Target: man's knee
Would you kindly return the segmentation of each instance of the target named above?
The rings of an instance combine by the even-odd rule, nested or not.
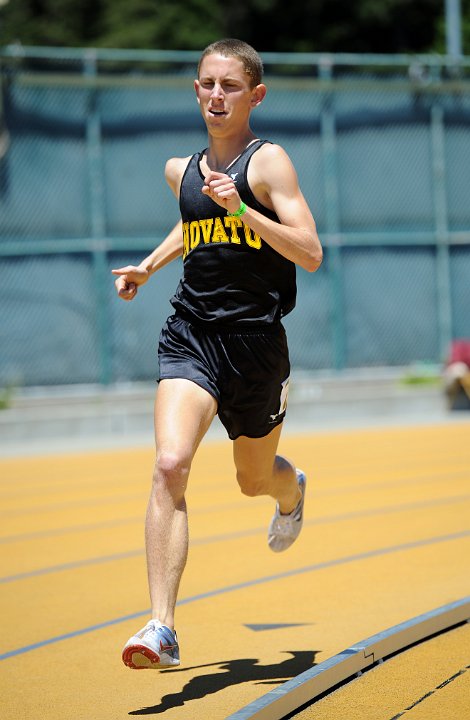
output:
[[[185,454],[172,451],[158,451],[156,458],[153,479],[153,483],[157,490],[165,489],[173,495],[183,495],[185,491],[190,468],[190,460]]]
[[[243,494],[250,497],[254,497],[266,494],[266,482],[265,478],[258,474],[249,471],[237,470],[237,481]]]

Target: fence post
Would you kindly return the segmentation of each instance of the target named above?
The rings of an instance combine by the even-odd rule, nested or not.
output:
[[[321,140],[323,159],[324,180],[326,213],[326,223],[328,256],[328,269],[332,324],[331,332],[333,351],[333,365],[336,370],[342,370],[346,364],[344,303],[343,302],[343,286],[342,257],[340,241],[340,217],[338,195],[336,136],[335,117],[333,104],[334,94],[333,89],[328,89],[322,93],[323,101],[321,115]],[[319,65],[320,76],[327,84],[332,78],[332,63],[326,57]]]
[[[438,315],[439,361],[444,361],[447,354],[452,337],[452,317],[450,275],[448,214],[446,187],[445,144],[444,109],[435,99],[431,109],[431,134],[433,197],[436,244],[436,272]]]
[[[103,386],[111,383],[111,351],[109,294],[107,290],[109,283],[107,263],[105,206],[102,152],[101,121],[100,113],[97,104],[97,90],[92,85],[88,94],[88,107],[86,129],[86,138],[88,169],[90,229],[94,247],[92,254],[94,291],[95,296],[97,345],[99,356],[99,381]],[[97,70],[96,63],[96,53],[92,51],[87,51],[84,62],[84,75],[91,78],[96,77]]]
[[[454,60],[459,60],[462,55],[462,13],[460,0],[445,0],[445,15],[446,37],[446,53]]]

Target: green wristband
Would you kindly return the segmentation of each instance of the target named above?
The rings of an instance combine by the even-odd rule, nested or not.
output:
[[[240,206],[236,212],[232,213],[227,212],[227,215],[233,217],[239,217],[243,215],[247,210],[247,206],[246,205],[242,200]]]

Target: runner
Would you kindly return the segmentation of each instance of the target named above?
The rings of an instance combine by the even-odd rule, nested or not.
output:
[[[296,297],[295,265],[314,272],[322,262],[322,250],[312,215],[299,187],[296,172],[286,152],[280,146],[256,137],[250,126],[250,115],[267,94],[262,79],[263,65],[257,52],[243,41],[228,39],[213,43],[202,52],[194,89],[208,131],[208,147],[190,157],[169,159],[164,176],[180,203],[181,220],[164,240],[140,265],[115,269],[117,294],[124,300],[132,300],[151,275],[182,254],[185,270],[172,301],[174,312],[162,330],[159,343],[160,372],[155,407],[156,462],[146,521],[146,547],[152,618],[143,629],[130,639],[123,650],[123,662],[133,669],[178,666],[181,659],[173,620],[178,590],[187,557],[188,529],[185,494],[193,456],[217,413],[232,441],[237,480],[243,493],[249,496],[269,495],[277,502],[268,533],[268,546],[275,552],[285,551],[299,535],[302,526],[306,476],[290,460],[276,454],[287,404],[290,369],[286,336],[280,319],[294,309]]]

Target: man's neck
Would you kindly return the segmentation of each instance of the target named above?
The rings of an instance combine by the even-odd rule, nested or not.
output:
[[[238,136],[233,138],[217,138],[209,137],[209,147],[206,154],[205,160],[209,169],[216,172],[225,172],[230,165],[241,155],[248,145],[252,143],[257,138],[251,131],[242,137]]]

